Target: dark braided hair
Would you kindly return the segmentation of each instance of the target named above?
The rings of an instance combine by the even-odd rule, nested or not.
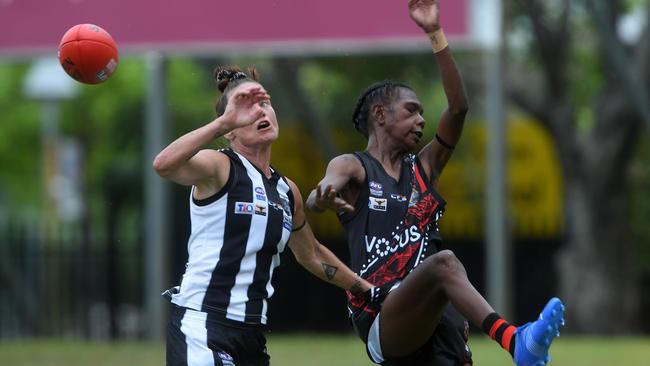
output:
[[[352,117],[352,119],[355,129],[368,138],[368,123],[371,114],[372,106],[378,103],[386,105],[390,105],[399,94],[399,89],[404,88],[412,90],[409,86],[400,83],[396,83],[389,80],[385,80],[371,85],[361,94],[357,101]]]
[[[239,85],[245,82],[258,82],[258,75],[257,70],[253,67],[248,68],[248,74],[244,72],[237,66],[217,66],[213,72],[213,77],[216,81],[218,90],[222,92],[221,96],[218,100],[215,107],[218,116],[221,116],[225,111],[228,101],[228,96],[229,92]]]

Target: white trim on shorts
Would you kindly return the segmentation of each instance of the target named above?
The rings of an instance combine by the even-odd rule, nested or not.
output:
[[[370,356],[373,362],[379,364],[384,361],[383,354],[381,348],[379,326],[379,318],[381,314],[380,312],[375,318],[369,330],[368,334],[367,349]]]
[[[215,366],[215,354],[220,358],[223,366],[235,366],[232,357],[224,351],[219,351],[215,353],[208,345],[207,313],[185,308],[185,312],[181,320],[181,324],[180,331],[184,334],[187,356],[187,366]]]
[[[186,308],[185,312],[181,320],[181,325],[180,329],[185,336],[185,340],[187,349],[187,362],[188,366],[201,365],[201,366],[210,365],[214,365],[214,356],[212,351],[207,345],[207,330],[206,325],[207,315],[206,313]]]
[[[381,347],[380,334],[380,324],[379,319],[381,315],[380,311],[375,318],[368,332],[368,340],[366,345],[369,354],[373,362],[379,364],[385,361]],[[390,288],[389,293],[400,286],[401,282],[397,282]]]

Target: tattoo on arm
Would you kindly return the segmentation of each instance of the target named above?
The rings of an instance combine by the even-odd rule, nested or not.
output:
[[[350,288],[349,291],[353,294],[357,294],[363,292],[361,285],[361,283],[358,279]]]
[[[332,280],[338,270],[338,268],[325,263],[322,263],[322,266],[325,274],[328,280]]]

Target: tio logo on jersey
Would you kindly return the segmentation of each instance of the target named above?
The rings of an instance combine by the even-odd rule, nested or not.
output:
[[[237,214],[241,214],[252,215],[255,211],[255,207],[253,203],[245,202],[236,202],[235,204],[234,213]]]

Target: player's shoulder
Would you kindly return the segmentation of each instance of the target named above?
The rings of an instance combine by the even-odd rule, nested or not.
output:
[[[220,180],[224,181],[228,179],[230,169],[231,161],[230,157],[218,150],[212,149],[200,149],[192,158],[192,160],[205,167],[211,172],[208,176],[212,177],[216,176]]]
[[[223,153],[223,149],[200,149],[202,150],[198,150],[198,152],[193,156],[206,157],[207,157],[219,159],[227,158],[227,154]]]
[[[222,158],[234,158],[238,155],[235,151],[228,147],[224,148],[214,149],[206,149],[202,151],[210,151],[214,154],[219,156]]]
[[[293,182],[289,177],[285,176],[284,176],[283,177],[290,189],[290,192],[292,196],[295,206],[301,208],[302,210],[302,195],[298,187],[295,182]]]
[[[296,183],[288,177],[287,176],[283,176],[288,185],[291,190],[297,191],[298,189]]]
[[[346,170],[362,168],[363,167],[360,158],[354,153],[346,153],[337,156],[330,160],[329,167],[331,167]]]
[[[221,165],[225,164],[229,164],[230,158],[228,155],[219,150],[211,149],[201,149],[191,158],[197,161],[197,159],[208,162],[212,162]]]
[[[365,168],[359,156],[355,153],[347,153],[335,157],[330,162],[327,168],[327,174],[331,174],[349,177],[355,181],[362,182],[365,178]]]

